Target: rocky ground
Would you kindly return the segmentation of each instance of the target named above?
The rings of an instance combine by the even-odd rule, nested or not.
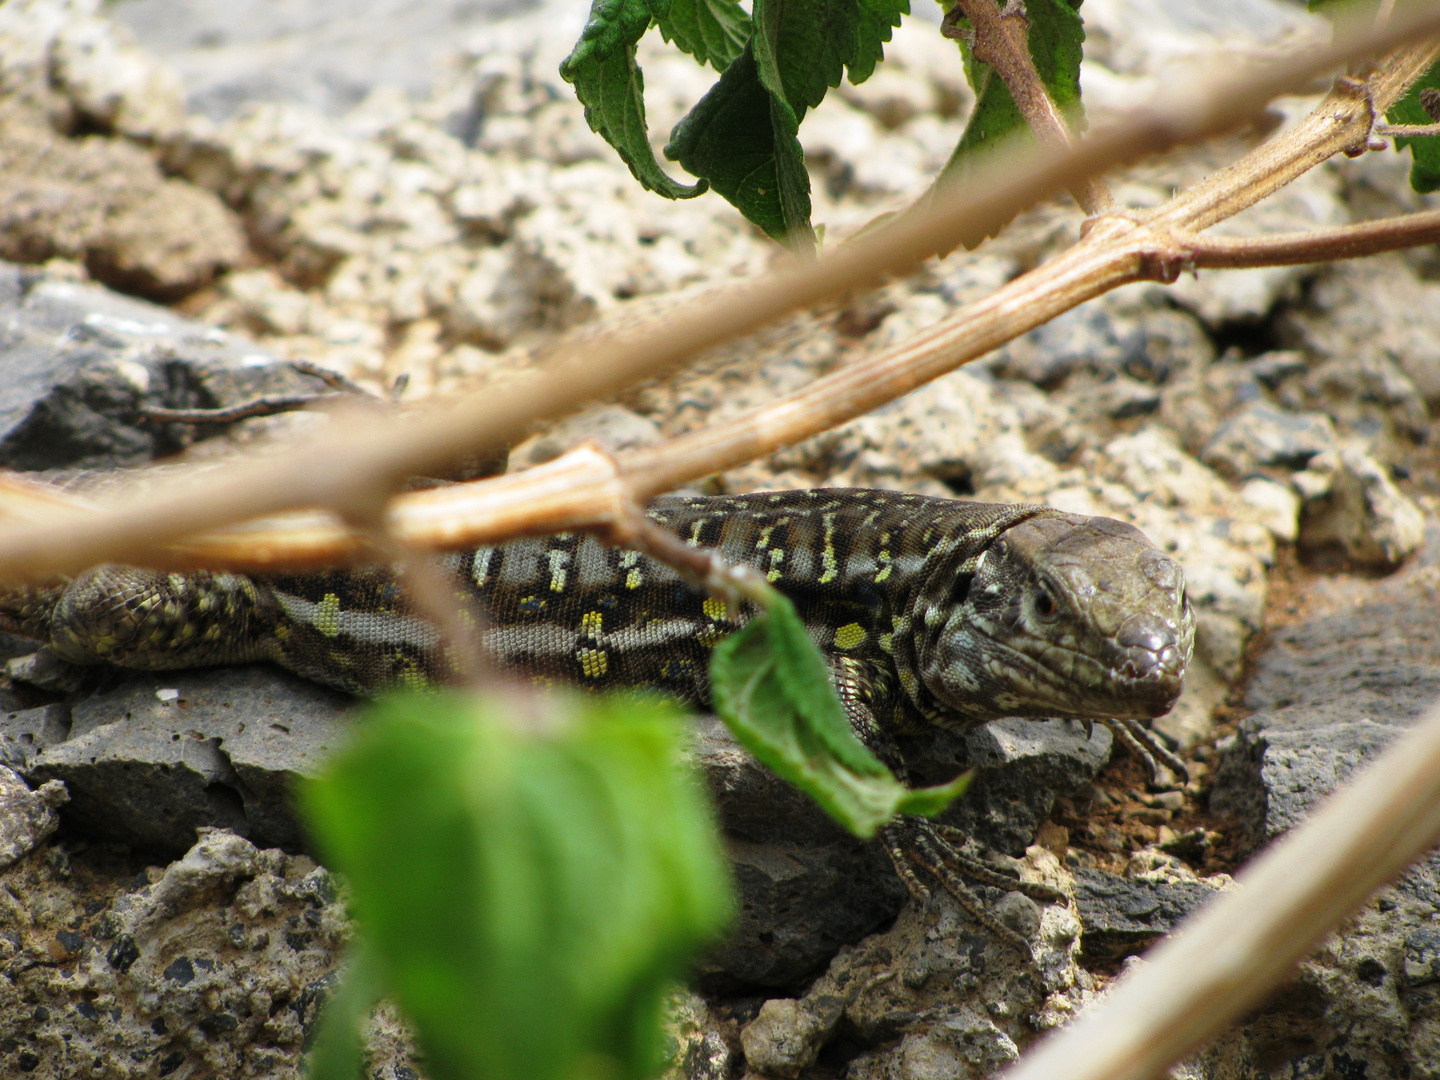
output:
[[[1064,722],[1009,722],[908,747],[921,778],[947,779],[964,762],[986,767],[954,819],[991,850],[1074,894],[1074,905],[1034,911],[996,894],[1002,917],[1039,922],[1036,963],[1026,965],[944,901],[916,909],[875,849],[845,839],[808,803],[758,769],[714,722],[697,721],[696,752],[716,795],[742,895],[741,925],[677,1002],[677,1077],[984,1076],[1091,1001],[1115,970],[1228,880],[1226,874],[1381,747],[1440,691],[1440,646],[1433,629],[1440,488],[1440,276],[1430,249],[1330,267],[1235,272],[1114,292],[865,418],[697,486],[709,492],[844,483],[1052,505],[1132,520],[1182,561],[1199,616],[1198,652],[1179,708],[1156,724],[1192,761],[1192,783],[1159,788],[1100,731]],[[150,46],[172,49],[185,83],[93,5],[36,0],[0,7],[0,466],[31,470],[92,469],[249,444],[292,418],[202,428],[144,421],[141,406],[212,406],[321,386],[288,360],[317,361],[381,392],[406,375],[406,399],[499,384],[564,335],[660,312],[669,301],[766,268],[776,251],[715,197],[671,204],[641,192],[585,122],[554,71],[579,20],[565,7],[516,16],[470,8],[451,62],[379,73],[409,88],[335,80],[334,28],[288,27],[289,87],[254,89],[277,55],[260,30],[165,40],[159,0],[119,5]],[[268,668],[78,679],[21,639],[2,639],[8,679],[0,692],[0,1021],[0,1063],[36,1077],[297,1077],[318,1006],[337,976],[346,924],[330,877],[310,859],[284,795],[351,723],[350,702]],[[1274,999],[1185,1069],[1194,1078],[1440,1076],[1440,862],[1432,857],[1366,909]],[[651,442],[763,401],[903,338],[1037,263],[1076,235],[1079,213],[1064,204],[1028,213],[991,244],[930,264],[911,279],[795,317],[515,447],[511,467],[544,460],[583,434],[621,445]],[[819,220],[840,237],[920,192],[957,137],[969,99],[951,46],[913,19],[870,84],[835,92],[804,127]],[[1167,64],[1219,45],[1263,50],[1315,33],[1294,7],[1252,0],[1182,14],[1141,0],[1089,0],[1086,95],[1098,111],[1147,93]],[[1403,162],[1390,153],[1328,163],[1234,224],[1249,231],[1295,229],[1410,209]],[[1123,176],[1117,194],[1142,207],[1244,150],[1255,133]],[[642,48],[653,128],[662,134],[708,81],[650,42]],[[394,1016],[373,1023],[371,1075],[388,1080],[420,1075]]]

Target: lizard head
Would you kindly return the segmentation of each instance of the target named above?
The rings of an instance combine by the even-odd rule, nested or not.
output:
[[[927,690],[948,710],[973,723],[1007,716],[1142,719],[1164,715],[1177,699],[1194,643],[1195,621],[1179,565],[1132,526],[1112,519],[1051,512],[1019,522],[998,535],[971,565],[973,573],[950,573],[950,603],[923,608],[926,627],[918,628],[920,675]]]

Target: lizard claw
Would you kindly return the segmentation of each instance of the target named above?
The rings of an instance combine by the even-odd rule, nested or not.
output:
[[[1033,956],[1028,938],[991,916],[984,901],[966,884],[966,879],[1009,891],[1017,891],[1033,899],[1048,903],[1065,901],[1065,895],[1046,885],[1021,880],[1018,876],[983,862],[965,853],[961,848],[968,838],[961,830],[922,818],[906,817],[896,820],[882,830],[881,835],[887,851],[901,878],[917,901],[928,906],[932,893],[917,870],[944,888],[984,927],[1025,955]]]
[[[1160,769],[1162,764],[1169,769],[1186,784],[1190,779],[1189,770],[1185,762],[1165,746],[1154,732],[1132,719],[1105,719],[1100,721],[1134,755],[1146,765],[1150,773],[1152,784],[1160,784],[1162,780]]]

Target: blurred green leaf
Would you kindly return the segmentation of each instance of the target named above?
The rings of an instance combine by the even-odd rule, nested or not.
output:
[[[787,597],[769,589],[762,613],[715,647],[709,667],[714,708],[745,748],[774,772],[810,795],[826,812],[855,834],[867,838],[898,814],[935,815],[968,787],[969,774],[941,787],[913,790],[900,783],[854,734],[830,679],[828,667]]]
[[[572,1080],[579,1075],[626,1080],[654,1075],[663,1063],[662,1009],[666,992],[696,951],[719,935],[731,913],[728,871],[701,785],[682,760],[683,726],[674,705],[632,697],[545,697],[543,718],[534,697],[401,696],[373,704],[357,739],[301,790],[308,823],[326,862],[348,879],[353,913],[383,990],[411,1022],[432,1080]]]
[[[636,61],[636,44],[654,19],[666,19],[672,6],[662,0],[594,0],[589,19],[578,43],[559,69],[563,78],[572,84],[583,106],[587,123],[617,151],[639,183],[648,189],[671,199],[693,198],[706,191],[706,184],[687,185],[677,182],[662,170],[650,146],[643,99],[643,75]],[[687,4],[704,0],[681,0]]]
[[[700,102],[676,126],[664,153],[692,174],[707,179],[713,188],[772,238],[803,250],[813,250],[814,240],[810,225],[809,180],[798,136],[798,119],[784,99],[770,93],[760,80],[752,48],[747,46]]]
[[[739,7],[738,0],[671,0],[668,14],[657,19],[663,37],[702,63],[708,62],[717,72],[722,72],[740,55],[751,34],[751,22],[747,13]]]
[[[365,1065],[362,1031],[381,995],[373,965],[362,943],[357,938],[349,948],[343,976],[323,1008],[318,1031],[309,1059],[310,1080],[361,1080]]]

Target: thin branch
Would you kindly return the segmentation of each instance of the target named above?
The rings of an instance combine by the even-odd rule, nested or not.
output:
[[[1299,232],[1265,235],[1253,237],[1193,236],[1177,238],[1174,251],[1165,257],[1177,259],[1186,268],[1244,268],[1283,265],[1297,265],[1367,256],[1428,244],[1440,243],[1440,209],[1389,218]]]
[[[1377,123],[1374,129],[1376,135],[1384,137],[1416,138],[1440,135],[1440,123],[1420,125]]]
[[[971,24],[973,36],[971,48],[976,59],[991,66],[1008,89],[1021,115],[1041,146],[1055,152],[1069,150],[1074,144],[1074,134],[1052,99],[1033,62],[1028,43],[1030,24],[1022,8],[1009,4],[1002,11],[995,0],[958,0],[941,25],[946,37],[957,38],[956,20],[961,13]],[[1070,191],[1086,214],[1091,216],[1116,211],[1117,205],[1107,185],[1098,176],[1079,181]]]
[[[215,408],[178,409],[159,407],[144,407],[139,410],[140,419],[153,422],[196,424],[225,424],[259,416],[266,416],[308,408],[314,405],[330,403],[349,395],[336,392],[262,396],[232,406]]]
[[[379,425],[373,418],[333,424],[321,438],[298,444],[284,458],[223,466],[197,480],[178,478],[147,492],[144,500],[112,500],[104,517],[68,514],[41,526],[15,528],[0,540],[0,581],[39,577],[110,561],[157,561],[160,547],[208,529],[260,515],[326,504],[350,520],[367,520],[408,477],[437,472],[450,461],[505,446],[539,419],[561,415],[783,314],[914,265],[928,254],[1118,164],[1248,122],[1276,94],[1356,56],[1440,30],[1440,10],[1411,11],[1378,34],[1352,36],[1342,44],[1266,66],[1245,78],[1193,88],[1044,160],[1034,149],[995,157],[974,179],[931,200],[924,215],[906,215],[806,266],[793,266],[735,289],[678,307],[662,324],[565,351],[556,362],[507,386],[505,395],[477,394],[449,407]],[[672,444],[674,463],[650,457],[626,496],[640,498],[681,480],[735,465],[868,410],[1039,324],[1031,311],[1010,302],[1040,302],[1044,320],[1139,274],[1146,226],[1154,221],[1172,229],[1209,225],[1368,134],[1372,102],[1353,95],[1334,107],[1334,119],[1309,133],[1320,147],[1291,147],[1292,160],[1236,174],[1249,199],[1198,185],[1204,197],[1166,221],[1162,212],[1142,219],[1101,217],[1080,246],[1040,270],[1049,272],[1048,292],[1032,291],[1034,279],[982,304],[979,327],[965,313],[874,361],[889,377],[881,394],[848,378],[849,369],[825,380],[823,393],[778,404],[748,419],[757,430],[737,432],[732,424],[708,450],[691,435]],[[1383,103],[1391,82],[1402,91],[1416,75],[1404,64],[1391,63],[1377,75],[1373,95]],[[439,529],[457,543],[465,528]],[[1334,127],[1343,131],[1343,145],[1335,146]]]
[[[1174,935],[1147,954],[1146,963],[1120,979],[1100,1003],[1066,1029],[1042,1043],[1001,1077],[1005,1080],[1149,1080],[1207,1043],[1293,975],[1294,966],[1370,896],[1440,839],[1440,709],[1432,707],[1422,720],[1344,788],[1330,796],[1311,817],[1250,864],[1237,878],[1239,889],[1215,897]]]

